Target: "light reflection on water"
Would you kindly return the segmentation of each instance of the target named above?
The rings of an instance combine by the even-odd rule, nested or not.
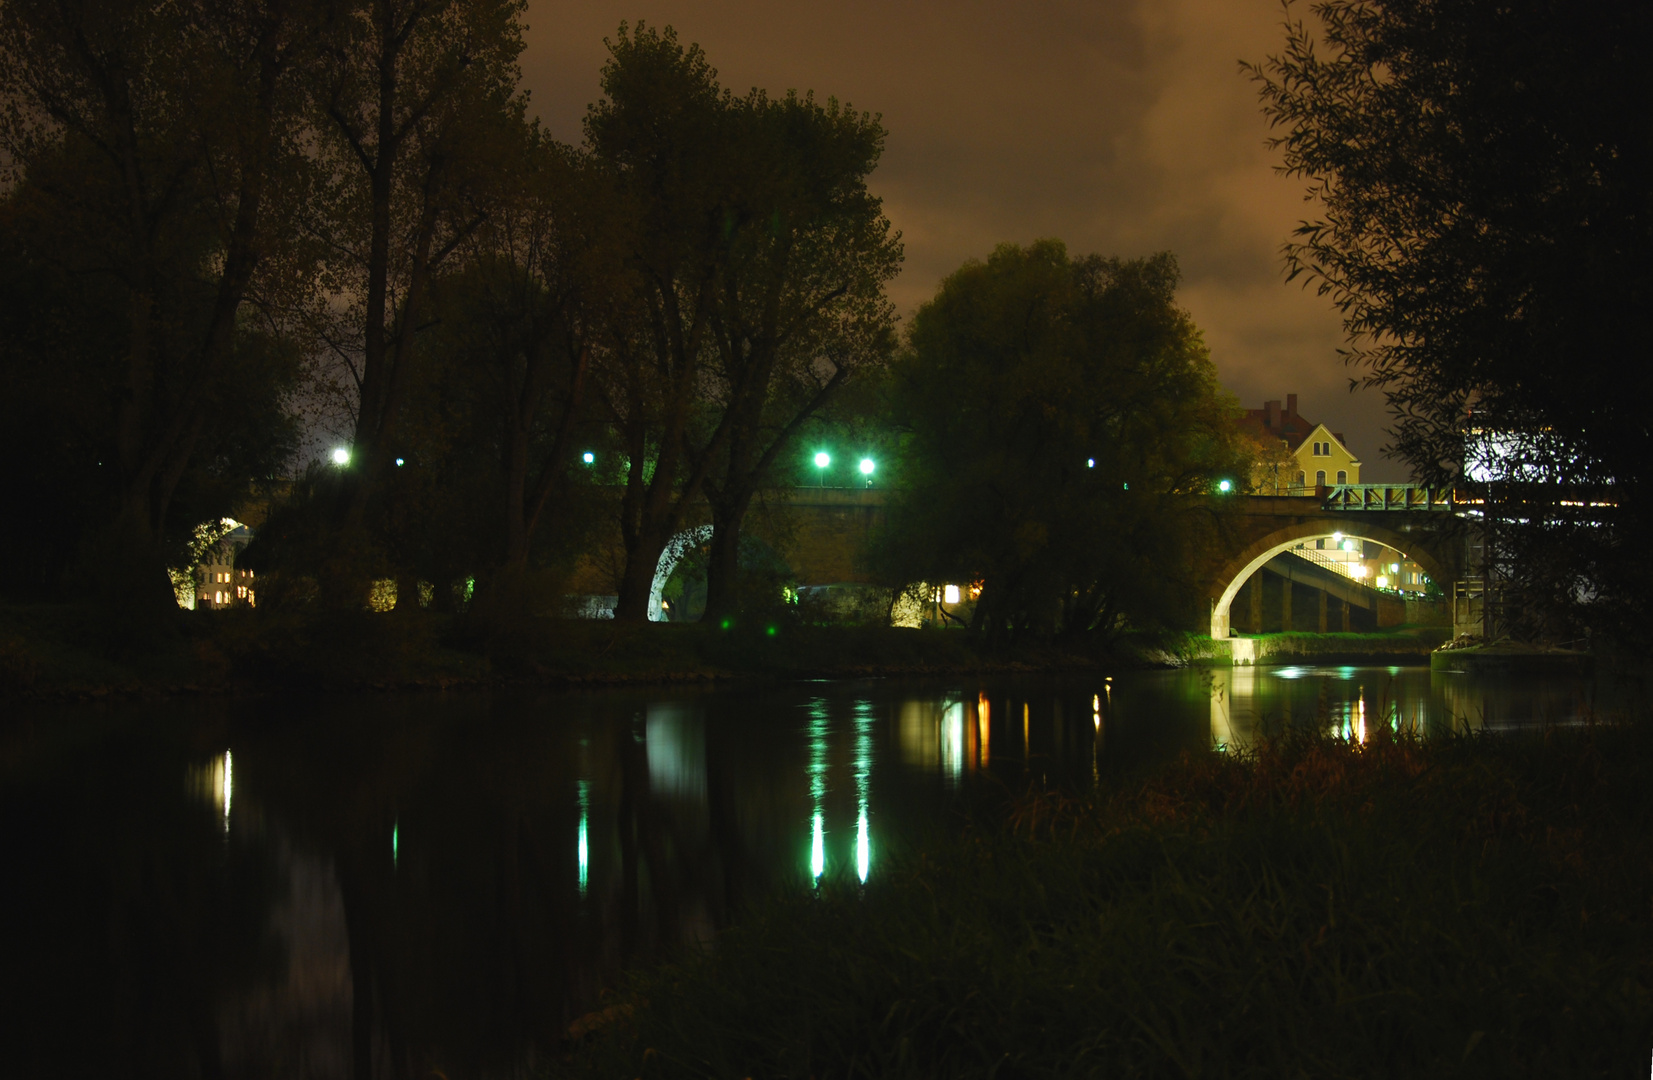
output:
[[[1415,668],[1305,666],[1010,680],[885,681],[706,690],[669,689],[596,693],[340,697],[295,705],[274,700],[67,709],[1,748],[12,769],[0,791],[19,841],[0,917],[29,930],[14,978],[42,990],[17,1025],[56,1046],[115,1046],[68,1036],[104,1013],[107,995],[169,978],[188,982],[153,993],[153,1007],[208,1010],[155,1023],[152,1030],[188,1032],[236,1016],[222,1038],[227,1061],[264,1061],[266,1047],[297,1041],[313,1076],[348,1075],[353,1031],[403,1062],[457,1076],[515,1075],[558,1050],[564,1029],[624,968],[690,942],[708,941],[747,903],[774,889],[840,881],[871,885],[938,830],[956,829],[966,806],[1032,785],[1088,788],[1189,750],[1238,748],[1291,725],[1368,739],[1379,725],[1426,734],[1572,720],[1612,710],[1614,695],[1573,679],[1482,679]],[[142,949],[108,952],[108,911],[219,912],[217,917],[134,922]],[[138,731],[121,739],[68,735],[101,722]],[[190,956],[192,963],[160,972],[141,966],[148,955]],[[124,861],[141,855],[152,869],[130,874]],[[371,1014],[352,1019],[355,999],[373,1002]],[[49,1010],[82,994],[86,1008]]]

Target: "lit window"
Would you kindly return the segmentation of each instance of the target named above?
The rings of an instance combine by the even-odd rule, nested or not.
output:
[[[943,598],[943,602],[949,604],[956,604],[960,602],[960,591],[958,586],[953,584],[944,585]]]

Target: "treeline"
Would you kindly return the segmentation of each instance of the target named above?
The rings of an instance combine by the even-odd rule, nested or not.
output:
[[[529,119],[519,81],[523,4],[509,0],[409,0],[389,2],[249,0],[227,3],[8,4],[0,18],[8,182],[1,223],[9,492],[6,555],[25,570],[17,591],[44,597],[72,590],[160,610],[173,602],[165,572],[194,523],[230,512],[249,478],[278,476],[298,445],[305,408],[346,416],[350,463],[307,473],[256,554],[270,568],[303,562],[329,602],[355,603],[373,578],[475,575],[485,589],[507,595],[568,511],[576,452],[595,451],[608,483],[622,488],[620,617],[642,618],[658,553],[701,497],[718,525],[709,585],[713,607],[729,601],[731,559],[752,493],[798,429],[843,386],[890,354],[895,317],[881,287],[900,268],[901,244],[865,183],[884,146],[879,120],[830,100],[729,93],[698,48],[681,46],[671,30],[620,27],[579,148],[558,144]]]
[[[547,611],[578,552],[614,551],[618,619],[644,620],[662,549],[688,525],[710,522],[705,612],[717,618],[755,602],[743,585],[742,531],[757,492],[794,470],[802,436],[824,425],[899,452],[903,489],[873,560],[892,589],[916,581],[982,582],[975,626],[987,636],[1086,630],[1167,609],[1215,475],[1237,469],[1229,412],[1196,331],[1174,304],[1175,262],[1073,259],[1054,241],[1003,250],[954,274],[900,342],[885,285],[901,268],[901,241],[867,184],[886,139],[878,117],[812,95],[729,92],[699,50],[666,29],[619,27],[578,147],[558,143],[529,118],[518,66],[524,6],[515,0],[245,0],[98,5],[22,0],[0,9],[0,138],[7,172],[0,208],[0,361],[4,366],[6,591],[15,599],[82,599],[154,616],[174,608],[167,568],[187,565],[192,529],[259,500],[274,506],[242,564],[259,572],[259,602],[361,609],[376,581],[396,580],[399,605],[465,580],[496,610]],[[314,462],[289,484],[298,454],[332,423],[347,460]]]

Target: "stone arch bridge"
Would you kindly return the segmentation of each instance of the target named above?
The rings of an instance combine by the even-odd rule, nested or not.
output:
[[[1205,576],[1209,602],[1209,632],[1215,640],[1229,637],[1231,607],[1242,585],[1272,559],[1306,541],[1335,535],[1384,544],[1419,564],[1434,581],[1446,584],[1458,576],[1460,562],[1450,528],[1456,506],[1451,497],[1414,485],[1339,485],[1315,494],[1279,496],[1238,496],[1220,547]],[[783,496],[790,520],[790,540],[785,554],[800,583],[805,586],[867,582],[862,556],[871,533],[884,522],[888,491],[875,488],[800,488],[768,493],[770,497]]]
[[[1440,495],[1417,485],[1339,485],[1319,494],[1299,496],[1245,496],[1242,510],[1229,521],[1226,557],[1218,559],[1206,577],[1210,608],[1209,634],[1216,640],[1229,637],[1232,604],[1242,585],[1271,560],[1307,541],[1335,536],[1379,543],[1417,563],[1431,579],[1444,585],[1456,579],[1461,569],[1458,547],[1451,528],[1457,507],[1450,495]]]

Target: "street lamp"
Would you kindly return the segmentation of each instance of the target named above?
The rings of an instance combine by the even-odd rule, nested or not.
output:
[[[862,458],[858,466],[860,473],[866,478],[866,487],[870,488],[872,484],[872,477],[875,470],[875,462],[870,458]]]
[[[595,461],[595,456],[593,452],[587,451],[582,454],[582,460],[585,465],[592,465]]]
[[[337,447],[332,450],[331,455],[332,462],[336,465],[341,467],[347,465],[351,458],[351,453],[349,449],[345,447]]]
[[[820,473],[820,477],[821,487],[824,488],[824,479],[825,469],[831,464],[831,458],[829,454],[822,450],[814,455],[814,463]]]

